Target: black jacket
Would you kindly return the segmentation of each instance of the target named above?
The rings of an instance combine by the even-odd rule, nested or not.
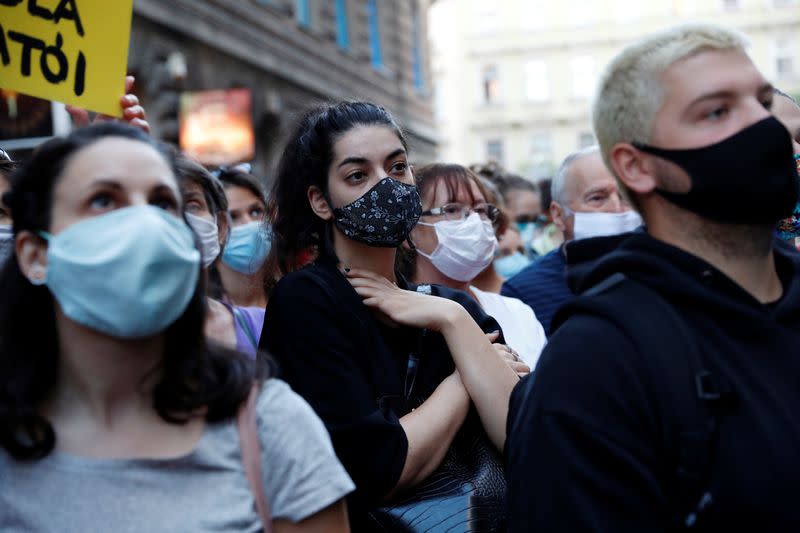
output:
[[[396,485],[405,463],[408,441],[398,420],[426,399],[455,368],[443,337],[439,334],[410,328],[392,328],[381,323],[363,303],[343,274],[330,261],[320,260],[315,264],[288,275],[279,282],[270,297],[260,344],[277,360],[282,378],[313,407],[328,429],[337,455],[356,484],[356,492],[347,498],[353,531],[363,530],[362,522],[367,510],[380,504],[383,497]],[[485,332],[499,331],[500,327],[465,293],[439,286],[432,286],[433,294],[451,299],[463,305]],[[409,357],[413,352],[420,360],[413,380],[407,380]],[[398,278],[398,284],[413,291],[417,287]]]
[[[645,337],[643,331],[576,305],[566,307],[556,319],[556,330],[540,359],[534,376],[523,381],[512,396],[507,444],[511,531],[579,531],[644,532],[668,530],[674,518],[672,504],[678,497],[674,476],[677,460],[673,427],[690,414],[668,400],[670,391],[691,389],[687,383],[670,382],[668,374],[654,371],[674,358],[675,365],[685,362],[687,341],[676,332],[666,331],[655,339]],[[708,487],[713,498],[694,531],[800,531],[800,510],[795,497],[800,476],[800,255],[776,242],[774,256],[785,294],[778,302],[765,306],[715,268],[696,257],[641,233],[627,237],[617,249],[593,264],[573,268],[568,279],[576,292],[585,292],[618,272],[658,293],[681,317],[706,368],[729,386],[733,400],[718,415],[719,428],[710,455]],[[608,316],[639,316],[630,323],[640,321],[648,305],[607,297]]]

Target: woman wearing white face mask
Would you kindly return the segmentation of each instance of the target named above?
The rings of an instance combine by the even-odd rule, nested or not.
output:
[[[177,159],[178,176],[185,203],[185,212],[188,222],[201,242],[204,271],[207,275],[210,268],[217,264],[228,245],[229,224],[227,199],[221,184],[201,165],[182,156]],[[232,348],[255,358],[263,324],[265,309],[261,307],[245,307],[232,305],[221,300],[218,295],[210,294],[208,298],[208,310],[205,327],[206,335],[225,346]]]
[[[533,368],[546,341],[545,331],[531,309],[519,300],[479,290],[471,285],[471,281],[495,260],[498,245],[493,224],[499,213],[495,206],[487,203],[485,190],[480,181],[469,169],[456,164],[433,164],[418,169],[415,174],[424,209],[420,221],[410,235],[416,249],[404,266],[404,273],[416,283],[439,284],[468,292],[477,300],[488,314],[496,319],[502,328],[507,344],[507,349]]]

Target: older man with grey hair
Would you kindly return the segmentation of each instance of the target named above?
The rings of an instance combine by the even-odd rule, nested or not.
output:
[[[793,212],[800,190],[791,137],[785,126],[770,113],[775,92],[746,53],[746,40],[736,32],[717,25],[691,24],[659,32],[625,48],[612,60],[601,79],[593,110],[594,127],[605,163],[646,222],[646,230],[628,235],[614,250],[569,279],[579,295],[554,318],[550,339],[531,377],[516,387],[510,404],[507,449],[511,531],[570,531],[657,532],[690,529],[697,532],[738,531],[800,531],[800,513],[795,490],[800,474],[800,255],[774,236],[776,222]]]
[[[553,178],[551,187],[552,197],[550,212],[554,223],[565,237],[565,244],[577,239],[614,235],[635,229],[641,224],[641,220],[620,195],[616,181],[604,164],[598,146],[593,146],[571,154],[566,158]],[[540,258],[503,284],[502,295],[520,299],[532,308],[545,329],[549,331],[551,321],[555,311],[574,296],[567,286],[565,250],[563,246]]]

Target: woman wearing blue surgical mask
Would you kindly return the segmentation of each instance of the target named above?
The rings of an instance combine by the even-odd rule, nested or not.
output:
[[[83,129],[44,144],[12,177],[12,189],[5,197],[14,214],[15,254],[0,274],[0,457],[0,531],[264,531],[348,531],[343,497],[353,485],[336,459],[324,429],[309,407],[280,380],[263,380],[267,368],[232,351],[207,343],[203,332],[205,301],[200,252],[183,215],[183,205],[171,157],[142,132],[113,122]],[[31,502],[48,501],[46,511]]]
[[[180,155],[177,159],[178,176],[185,206],[185,215],[189,224],[199,238],[205,275],[218,263],[225,250],[229,227],[227,199],[221,183],[207,170],[201,165]],[[206,335],[225,346],[239,351],[255,358],[262,329],[265,311],[263,307],[243,307],[230,304],[209,289],[208,310],[205,327]]]
[[[465,295],[443,287],[410,285],[394,269],[396,253],[419,218],[421,207],[402,131],[387,110],[368,102],[343,102],[315,107],[304,114],[282,153],[272,197],[276,204],[271,263],[280,267],[273,277],[282,277],[270,295],[261,346],[275,356],[289,385],[308,400],[326,424],[338,454],[356,484],[356,492],[348,499],[354,531],[375,531],[374,513],[401,495],[410,495],[439,468],[464,421],[473,421],[485,438],[488,455],[503,448],[508,400],[520,367],[497,354],[491,343],[499,326]],[[315,246],[319,251],[315,262],[298,270],[298,259]],[[467,417],[473,404],[478,416]],[[501,511],[502,495],[495,502]]]
[[[493,264],[498,256],[499,247],[494,225],[500,215],[499,209],[487,201],[488,192],[474,173],[459,164],[432,164],[418,169],[415,175],[422,200],[423,210],[420,221],[410,234],[414,248],[409,251],[410,259],[405,264],[404,273],[416,283],[434,283],[469,293],[483,308],[485,312],[496,319],[503,330],[506,343],[497,347],[533,367],[546,342],[544,329],[529,306],[517,299],[478,289],[472,281]]]
[[[216,267],[219,273],[226,298],[232,304],[247,307],[265,307],[267,302],[264,279],[263,266],[271,246],[271,237],[265,224],[266,206],[266,199],[261,185],[256,178],[241,167],[223,167],[214,172],[223,185],[227,199],[231,225],[225,249]]]

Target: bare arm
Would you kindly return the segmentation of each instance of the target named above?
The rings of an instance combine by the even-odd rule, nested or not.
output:
[[[347,274],[351,283],[366,305],[380,311],[395,322],[413,327],[426,328],[438,331],[444,336],[465,388],[475,405],[484,427],[492,441],[499,450],[503,450],[506,434],[506,420],[510,395],[519,378],[503,357],[499,356],[496,349],[465,309],[459,304],[450,300],[399,289],[387,280],[370,272],[353,269]]]
[[[467,415],[470,404],[470,399],[457,372],[453,373],[444,380],[420,407],[399,419],[408,439],[408,450],[401,476],[393,490],[386,496],[387,500],[398,493],[415,486],[428,477],[441,463],[454,437]]]
[[[349,533],[350,530],[345,499],[340,500],[298,523],[293,523],[284,519],[273,520],[272,525],[272,531],[276,533]]]
[[[448,304],[447,309],[443,309],[443,321],[441,330],[465,387],[475,405],[487,434],[498,449],[502,451],[505,443],[508,406],[511,391],[519,381],[519,377],[506,360],[499,356],[495,348],[465,309],[455,302],[444,300]]]

